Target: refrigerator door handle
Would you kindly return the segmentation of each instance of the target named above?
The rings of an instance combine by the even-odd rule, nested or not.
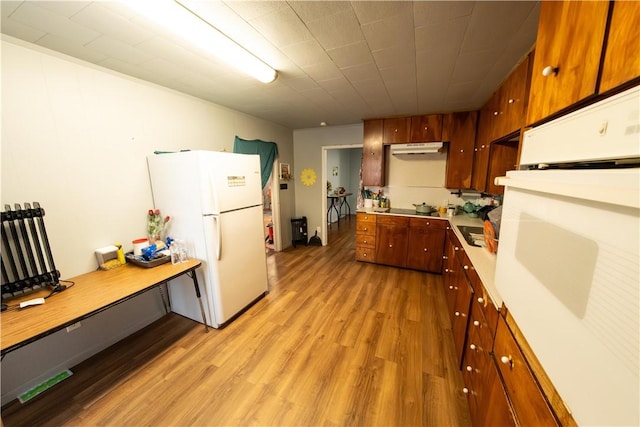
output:
[[[217,235],[216,244],[216,259],[219,260],[221,259],[221,247],[222,243],[221,228],[221,220],[220,216],[213,216],[214,219],[216,227],[216,237]]]

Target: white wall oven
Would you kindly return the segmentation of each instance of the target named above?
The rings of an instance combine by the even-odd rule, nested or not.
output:
[[[519,169],[497,180],[505,189],[496,272],[496,287],[523,334],[579,425],[640,425],[639,343],[640,339],[640,89],[635,87],[573,113],[527,131],[524,136]]]

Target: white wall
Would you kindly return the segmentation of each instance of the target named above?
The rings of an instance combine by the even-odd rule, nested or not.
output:
[[[146,212],[153,206],[145,158],[156,150],[204,149],[232,151],[235,135],[248,139],[257,138],[278,143],[281,161],[294,165],[292,130],[199,99],[92,65],[3,35],[2,40],[2,98],[1,197],[3,205],[39,201],[46,211],[45,222],[56,266],[65,279],[96,269],[94,249],[120,241],[130,251],[132,239],[146,235]],[[101,314],[99,321],[88,320],[74,333],[58,332],[47,339],[49,357],[45,357],[38,343],[6,355],[2,363],[2,402],[15,397],[15,392],[81,360],[161,316],[164,312],[157,292],[150,292]],[[290,241],[290,218],[294,211],[294,192],[290,190],[280,192],[284,244]]]
[[[346,201],[351,208],[351,213],[355,215],[356,203],[356,196],[358,192],[359,184],[359,173],[361,166],[361,162],[362,148],[346,148],[344,149],[333,149],[327,150],[326,175],[327,179],[332,185],[332,192],[337,191],[339,187],[344,187],[347,192],[353,195],[346,197]],[[329,222],[337,222],[337,215],[334,209],[329,210]],[[347,207],[343,206],[341,214],[348,214]],[[331,202],[327,201],[328,205]]]
[[[293,178],[295,182],[295,212],[297,216],[306,216],[310,235],[326,220],[326,214],[322,208],[323,188],[327,185],[322,179],[322,147],[329,146],[363,144],[363,127],[361,123],[352,125],[323,127],[315,128],[294,130],[293,134],[294,156],[295,167],[293,171]],[[307,168],[313,168],[317,175],[316,184],[310,186],[303,185],[300,180],[300,173]]]

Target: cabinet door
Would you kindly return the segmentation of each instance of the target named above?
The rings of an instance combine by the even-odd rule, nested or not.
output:
[[[515,413],[520,425],[551,426],[557,426],[558,424],[541,391],[526,361],[503,318],[499,317],[498,321],[494,345],[494,355],[503,379]]]
[[[594,94],[596,90],[596,86],[609,7],[609,2],[601,1],[542,1],[541,5],[528,108],[527,123],[532,124]]]
[[[411,117],[404,117],[402,118],[392,118],[384,119],[383,128],[383,144],[408,143],[410,138]]]
[[[487,180],[483,191],[492,194],[504,194],[504,187],[495,185],[494,180],[497,177],[505,175],[506,171],[515,170],[517,165],[518,147],[518,141],[509,141],[505,142],[495,142],[491,144],[490,155],[488,162]]]
[[[602,74],[599,92],[604,92],[615,87],[640,76],[640,5],[633,1],[617,1],[614,2],[604,61],[602,68]]]
[[[445,233],[446,221],[438,220],[430,220],[418,218],[410,218],[409,226],[408,245],[406,267],[423,271],[438,273],[442,273],[442,260],[444,248]]]
[[[363,184],[369,186],[384,186],[384,149],[382,140],[383,136],[383,119],[378,120],[364,120],[363,143],[362,172]]]
[[[526,56],[523,60],[510,75],[506,81],[502,92],[501,103],[501,107],[504,111],[503,119],[501,125],[501,132],[500,137],[508,135],[520,130],[524,125],[525,120],[524,115],[527,91],[527,87],[529,79],[529,56]]]
[[[406,266],[408,239],[408,218],[406,217],[381,215],[377,220],[376,243],[376,263],[402,267]]]
[[[472,176],[472,188],[478,191],[485,191],[486,189],[489,164],[490,145],[479,140],[477,140],[474,150],[474,164]]]
[[[443,123],[443,117],[440,113],[431,115],[415,116],[411,117],[411,131],[410,142],[435,142],[442,141]]]
[[[452,329],[457,359],[458,363],[461,363],[464,353],[464,348],[468,323],[470,307],[473,294],[473,291],[462,270],[461,266],[458,266],[458,271],[456,275],[458,286],[454,308],[451,319]]]
[[[469,112],[464,112],[448,114],[445,117],[445,123],[444,127],[446,131],[443,137],[449,144],[447,156],[446,177],[446,187],[454,189],[470,189],[474,156],[474,150],[477,120],[478,114],[477,110]]]
[[[447,313],[453,313],[454,309],[456,292],[456,279],[455,275],[457,274],[455,248],[459,243],[449,226],[447,232],[447,236],[445,246],[445,253],[443,256],[443,264],[444,268],[443,273],[443,283],[447,305]]]

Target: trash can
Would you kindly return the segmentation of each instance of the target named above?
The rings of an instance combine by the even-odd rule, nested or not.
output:
[[[300,218],[291,218],[292,232],[292,242],[294,249],[297,243],[303,243],[308,246],[307,218],[304,216]]]

